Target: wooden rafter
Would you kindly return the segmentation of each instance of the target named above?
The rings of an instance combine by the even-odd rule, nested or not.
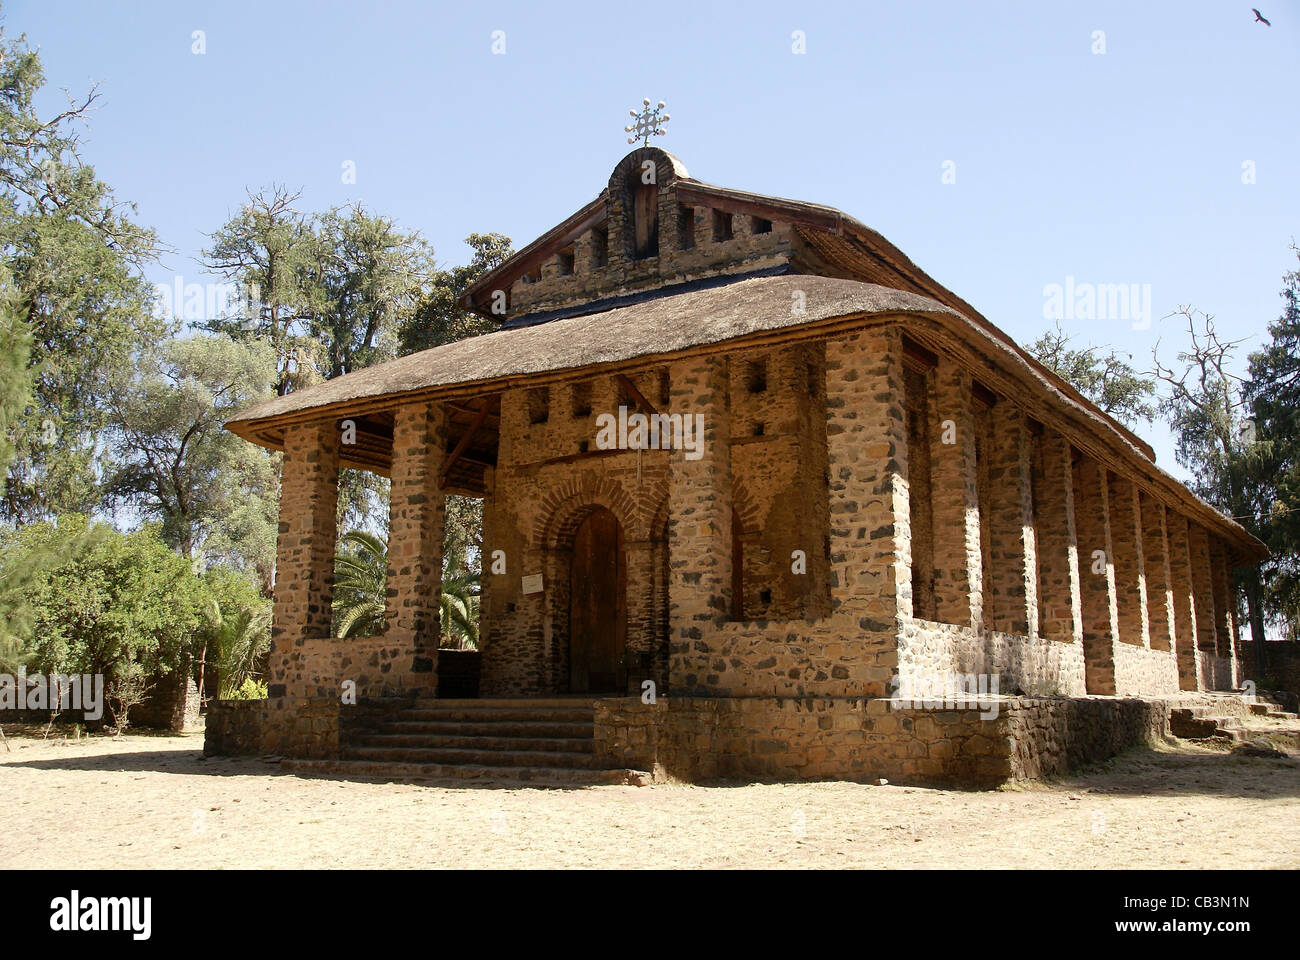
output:
[[[481,406],[470,425],[453,450],[440,474],[439,487],[445,488],[452,469],[465,453],[480,428],[488,416],[490,407],[490,398],[484,396]]]
[[[644,413],[650,416],[655,416],[659,413],[654,406],[639,390],[631,379],[626,374],[618,373],[613,377],[625,390]]]

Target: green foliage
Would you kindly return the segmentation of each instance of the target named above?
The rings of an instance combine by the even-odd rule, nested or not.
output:
[[[387,571],[386,543],[375,535],[364,531],[354,530],[343,535],[339,541],[340,548],[335,558],[334,605],[334,635],[343,638],[371,636],[380,629],[384,621]]]
[[[85,516],[65,515],[56,522],[33,523],[0,538],[0,573],[34,564],[41,568],[18,590],[30,613],[32,634],[27,638],[31,663],[43,672],[104,674],[111,681],[176,669],[190,651],[207,596],[191,562],[169,549],[152,526],[126,535],[103,525],[92,525]]]
[[[243,681],[237,690],[232,691],[228,696],[223,694],[221,699],[244,700],[263,700],[268,698],[268,684],[263,681],[258,681],[250,678]]]
[[[1280,625],[1286,638],[1300,642],[1300,269],[1286,273],[1281,294],[1284,305],[1280,318],[1269,326],[1270,343],[1250,357],[1248,378],[1244,391],[1250,409],[1259,460],[1259,536],[1269,545],[1272,555],[1263,567],[1265,588],[1264,598],[1269,618]],[[1300,260],[1300,248],[1291,247]]]
[[[31,336],[20,310],[18,302],[7,280],[0,276],[0,494],[3,494],[6,471],[15,451],[12,435],[17,428],[21,417],[30,402],[30,378],[27,369],[30,354]]]
[[[253,402],[270,396],[276,358],[268,344],[236,341],[218,335],[169,340],[141,354],[134,374],[112,390],[114,422],[111,432],[111,461],[104,485],[113,503],[128,503],[148,519],[159,521],[165,541],[189,557],[201,548],[205,556],[254,574],[269,589],[274,559],[278,483],[276,457],[223,429],[223,424]]]
[[[396,356],[398,327],[407,323],[424,298],[427,280],[434,272],[432,251],[417,234],[402,233],[389,218],[368,214],[360,204],[345,214],[335,209],[315,219],[316,238],[321,250],[319,283],[321,287],[320,311],[310,324],[311,333],[322,346],[326,361],[324,376],[329,379]]]
[[[218,697],[222,699],[238,698],[236,693],[248,683],[254,681],[269,648],[272,605],[262,594],[257,585],[246,577],[228,568],[214,567],[205,572],[203,579],[209,598],[200,632],[207,658],[216,667],[218,679]]]
[[[247,310],[236,316],[210,319],[208,330],[223,333],[238,339],[258,339],[270,345],[276,356],[275,393],[282,394],[319,380],[320,348],[309,332],[309,323],[321,310],[323,292],[319,283],[324,252],[306,215],[295,208],[299,195],[277,185],[249,195],[241,210],[210,237],[211,244],[204,252],[205,266],[246,290]]]
[[[1154,380],[1139,373],[1125,358],[1132,359],[1131,355],[1122,355],[1113,348],[1104,353],[1094,345],[1083,349],[1070,348],[1070,339],[1058,325],[1055,330],[1046,332],[1027,349],[1030,353],[1072,385],[1101,409],[1130,427],[1139,422],[1150,422],[1156,413]]]
[[[343,638],[369,636],[381,629],[384,621],[387,585],[387,544],[370,532],[352,530],[340,538],[340,549],[335,558],[334,611],[334,635]],[[440,600],[442,634],[439,646],[459,648],[477,648],[478,639],[480,575],[466,565],[467,544],[449,535],[444,543],[443,565]]]
[[[469,264],[439,271],[432,276],[426,296],[415,312],[402,326],[399,333],[399,354],[404,355],[466,338],[496,329],[496,323],[463,309],[459,304],[459,298],[469,285],[513,255],[510,238],[496,233],[481,234],[473,233],[464,241],[475,251]]]
[[[0,254],[14,290],[13,308],[26,326],[31,346],[27,361],[33,404],[9,433],[14,448],[0,512],[11,523],[51,517],[63,511],[91,509],[99,500],[94,471],[95,439],[105,424],[107,388],[123,375],[135,348],[161,338],[161,325],[152,315],[153,292],[140,271],[158,252],[153,232],[135,225],[109,189],[80,158],[78,128],[97,98],[96,90],[55,117],[38,117],[34,103],[44,78],[38,54],[21,38],[11,41],[0,31]]]

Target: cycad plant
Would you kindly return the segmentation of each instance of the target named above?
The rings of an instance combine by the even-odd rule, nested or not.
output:
[[[269,646],[269,608],[238,607],[230,611],[223,611],[220,602],[213,600],[208,613],[209,649],[215,649],[218,666],[219,689],[218,699],[233,699],[246,682],[253,678],[257,671],[257,664]]]
[[[361,530],[353,530],[342,536],[339,541],[342,548],[335,556],[334,607],[334,635],[344,639],[375,635],[384,622],[387,568],[386,543],[375,535]]]
[[[337,637],[346,639],[375,635],[382,627],[385,613],[387,562],[386,542],[371,533],[354,529],[340,538],[341,549],[335,558],[334,611],[334,632]],[[477,649],[479,629],[479,595],[480,577],[466,564],[466,547],[454,538],[446,545],[440,599],[442,633],[439,645],[445,648]]]
[[[480,576],[466,569],[459,569],[445,574],[441,586],[441,618],[442,634],[440,646],[452,649],[477,649],[479,629],[479,590]]]

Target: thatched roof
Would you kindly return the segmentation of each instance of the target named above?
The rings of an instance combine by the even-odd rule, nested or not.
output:
[[[715,344],[760,332],[801,326],[836,317],[938,312],[959,315],[924,296],[859,282],[801,275],[742,280],[719,288],[659,297],[634,305],[523,328],[488,333],[379,364],[255,405],[228,426],[359,400],[443,387],[464,386],[620,362],[655,355],[678,353],[693,347]],[[793,313],[793,291],[802,290],[806,296],[806,314]]]
[[[991,389],[1018,402],[1036,418],[1063,431],[1077,447],[1108,466],[1145,481],[1154,494],[1235,543],[1248,556],[1263,557],[1268,551],[1238,524],[1219,513],[1154,464],[1149,447],[1094,406],[984,319],[974,320],[926,296],[856,281],[808,275],[786,275],[737,281],[717,288],[665,296],[617,309],[481,335],[383,363],[256,405],[226,427],[241,436],[273,448],[283,424],[378,411],[417,397],[475,397],[526,382],[540,383],[718,349],[745,349],[771,341],[819,337],[888,320],[901,320],[910,335],[951,355],[975,358],[975,374]],[[807,309],[798,315],[792,308],[799,290]]]

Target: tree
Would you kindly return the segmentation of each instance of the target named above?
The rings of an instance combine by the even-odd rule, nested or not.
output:
[[[1226,515],[1239,521],[1250,533],[1259,536],[1261,458],[1248,429],[1243,429],[1247,411],[1242,393],[1243,379],[1231,372],[1238,342],[1222,340],[1215,329],[1213,316],[1184,305],[1174,314],[1185,318],[1190,347],[1179,352],[1175,366],[1165,366],[1159,358],[1159,344],[1154,352],[1155,373],[1166,389],[1159,408],[1174,431],[1176,461],[1192,473],[1191,489]],[[1251,565],[1238,571],[1238,580],[1243,585],[1256,656],[1260,658],[1257,675],[1265,675],[1264,622],[1262,587],[1259,569]]]
[[[276,460],[264,450],[223,429],[223,424],[249,405],[269,395],[276,372],[274,355],[268,344],[236,341],[216,335],[169,340],[141,354],[134,375],[112,392],[111,466],[105,485],[114,502],[129,504],[147,518],[160,521],[163,539],[186,556],[197,556],[199,550],[258,576],[269,592],[274,558],[276,513]]]
[[[204,652],[200,655],[200,691],[209,660],[215,662],[219,699],[234,699],[247,682],[256,679],[270,645],[271,604],[248,578],[228,568],[214,567],[203,575],[210,597],[201,631]]]
[[[30,401],[30,379],[27,369],[30,352],[31,336],[22,316],[10,285],[0,275],[0,493],[3,492],[6,471],[15,451],[12,435],[18,428],[20,420]]]
[[[31,613],[32,635],[27,639],[31,663],[43,673],[103,674],[106,686],[126,693],[138,686],[137,679],[182,668],[186,662],[207,596],[191,562],[168,547],[151,525],[126,535],[103,525],[94,525],[84,516],[66,515],[53,522],[33,523],[0,538],[0,570],[26,565],[30,559],[62,554],[67,558],[44,567],[22,590]],[[80,547],[69,555],[58,544],[75,544]],[[95,538],[85,537],[91,526],[98,527]]]
[[[431,251],[417,233],[401,233],[390,218],[368,214],[360,204],[347,212],[332,210],[317,219],[316,229],[321,251],[321,313],[312,320],[311,333],[323,345],[327,380],[396,356],[398,329],[407,324],[423,301],[434,270]]]
[[[209,237],[211,245],[203,251],[204,266],[246,291],[246,307],[237,316],[211,318],[206,325],[208,331],[225,333],[236,339],[261,339],[270,344],[277,356],[275,391],[278,395],[319,380],[320,346],[310,333],[310,324],[322,311],[324,297],[320,282],[326,256],[307,216],[295,207],[300,195],[278,184],[255,193],[250,191],[238,213]]]
[[[383,625],[385,614],[387,567],[386,543],[378,537],[365,531],[352,530],[339,538],[340,549],[335,556],[334,600],[334,635],[341,638],[373,636]]]
[[[1130,427],[1139,422],[1150,422],[1156,412],[1154,380],[1138,372],[1125,358],[1132,360],[1131,354],[1122,355],[1113,348],[1104,354],[1094,345],[1079,350],[1069,347],[1070,339],[1058,324],[1055,330],[1046,332],[1028,348],[1037,359],[1075,387],[1102,410]]]
[[[152,315],[153,290],[140,271],[160,252],[154,233],[133,223],[126,209],[81,158],[79,129],[99,96],[96,88],[52,118],[38,117],[33,103],[45,80],[39,58],[22,37],[11,41],[0,30],[0,253],[14,289],[13,308],[24,322],[31,347],[27,362],[33,401],[10,434],[13,452],[0,510],[4,520],[18,522],[48,517],[69,509],[88,509],[96,505],[95,441],[104,424],[104,397],[108,386],[120,377],[137,346],[160,339],[160,324]]]
[[[1248,378],[1244,390],[1260,460],[1258,474],[1262,489],[1260,493],[1259,535],[1268,545],[1272,554],[1263,566],[1263,604],[1267,618],[1281,627],[1285,637],[1300,643],[1300,269],[1286,273],[1281,296],[1285,305],[1280,318],[1269,326],[1269,343],[1250,357]],[[1300,260],[1300,248],[1291,245]]]
[[[495,323],[463,309],[459,304],[459,299],[469,285],[513,255],[510,238],[496,233],[481,234],[473,233],[464,240],[474,251],[470,264],[436,272],[432,278],[424,300],[410,317],[402,324],[399,335],[399,354],[404,355],[481,334],[497,328]]]

